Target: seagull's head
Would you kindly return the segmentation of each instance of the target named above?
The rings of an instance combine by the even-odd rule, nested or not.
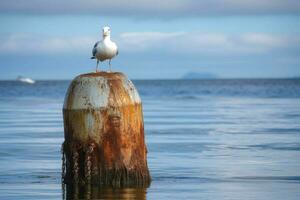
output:
[[[110,34],[110,27],[106,26],[104,27],[103,28],[103,36],[109,36]]]

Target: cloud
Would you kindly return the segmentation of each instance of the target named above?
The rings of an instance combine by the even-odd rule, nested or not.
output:
[[[90,50],[90,48],[95,42],[97,39],[89,36],[73,37],[58,37],[41,35],[25,33],[19,33],[15,34],[5,34],[0,37],[0,54],[22,54],[26,55],[31,54],[47,54],[70,53],[80,53],[84,51]]]
[[[137,33],[124,33],[119,36],[120,45],[126,47],[126,50],[132,52],[144,52],[157,51],[166,53],[186,55],[189,54],[196,54],[200,53],[216,55],[230,55],[253,54],[264,54],[287,49],[290,45],[300,49],[300,40],[295,36],[290,37],[261,33],[249,33],[237,35],[230,34],[210,33],[202,33],[196,32],[192,33],[178,32],[167,33],[153,32],[139,32]]]
[[[62,1],[56,0],[49,1],[49,0],[11,0],[7,1],[0,1],[0,12],[5,13],[39,14],[90,14],[116,16],[149,17],[147,18],[168,17],[193,17],[197,16],[224,15],[254,15],[258,14],[262,15],[277,14],[300,14],[300,2],[297,0],[183,0],[150,0],[79,0],[66,0]]]
[[[215,56],[222,55],[236,56],[245,55],[259,55],[270,54],[274,52],[286,52],[292,49],[295,51],[300,51],[300,39],[295,35],[290,36],[282,35],[275,35],[262,33],[230,34],[212,33],[190,32],[125,32],[114,38],[118,45],[120,50],[120,54],[125,53],[130,55],[139,54],[160,54],[172,56],[188,55],[197,56],[198,54],[205,55],[211,55]],[[0,35],[0,54],[20,54],[24,55],[47,54],[87,54],[89,55],[95,42],[98,39],[90,36],[60,36],[50,36],[30,34],[10,34]]]
[[[185,34],[182,32],[173,32],[169,33],[159,32],[126,32],[128,33],[124,33],[120,34],[119,38],[121,38],[119,40],[122,46],[126,47],[126,50],[135,52],[140,51],[145,51],[151,49],[156,50],[154,49],[159,49],[165,45],[163,44],[168,44],[172,43],[178,38],[179,38]]]

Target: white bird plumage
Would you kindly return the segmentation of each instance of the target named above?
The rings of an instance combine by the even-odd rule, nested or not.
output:
[[[118,55],[118,48],[116,44],[117,43],[112,42],[110,38],[110,27],[106,26],[104,27],[103,28],[103,38],[102,40],[95,43],[92,53],[93,57],[92,55],[91,59],[97,59],[96,72],[98,72],[98,69],[99,61],[103,62],[101,61],[109,60],[109,64],[110,70],[111,72],[111,59],[117,55]]]

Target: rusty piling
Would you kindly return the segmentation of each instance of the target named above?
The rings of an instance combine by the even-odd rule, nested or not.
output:
[[[149,186],[151,179],[147,164],[147,151],[144,136],[144,128],[142,108],[142,104],[139,95],[132,82],[123,74],[118,72],[112,73],[102,72],[79,75],[72,81],[67,92],[63,108],[65,140],[62,147],[63,157],[63,179],[65,183],[91,184],[108,185],[117,187],[124,186]]]

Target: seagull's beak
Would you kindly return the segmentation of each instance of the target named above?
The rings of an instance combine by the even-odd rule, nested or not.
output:
[[[103,36],[108,36],[109,35],[107,31],[104,31],[103,34]]]

